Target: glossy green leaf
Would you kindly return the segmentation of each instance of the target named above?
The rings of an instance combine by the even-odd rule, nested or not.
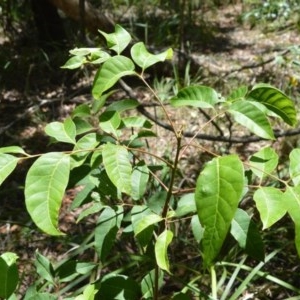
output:
[[[284,201],[285,202],[288,213],[291,217],[295,225],[295,242],[297,251],[299,256],[300,256],[300,208],[300,187],[299,185],[295,187],[287,187],[286,191],[283,195],[283,197],[282,201]]]
[[[155,270],[151,270],[142,280],[141,282],[142,298],[143,299],[153,299],[153,295],[155,278]],[[158,279],[158,287],[159,289],[163,286],[164,282],[163,280],[164,276],[163,271],[161,270],[159,270]]]
[[[86,57],[81,55],[77,55],[72,57],[60,68],[69,69],[75,69],[80,67],[85,63],[87,62]]]
[[[134,71],[135,67],[133,62],[128,58],[124,56],[114,56],[105,61],[102,66],[97,73],[94,80],[92,92],[94,98],[99,99],[103,93],[113,86],[120,79],[125,76],[137,74]]]
[[[16,263],[18,257],[15,253],[9,252],[4,252],[0,257],[0,298],[5,299],[7,299],[12,295],[16,288],[19,282],[19,276],[18,269]]]
[[[37,251],[36,252],[35,257],[36,255],[35,263],[35,267],[36,265],[37,272],[40,276],[42,278],[50,283],[55,284],[54,277],[54,270],[52,265],[48,258],[44,256]]]
[[[252,90],[248,93],[247,98],[254,100],[263,104],[271,111],[281,117],[283,121],[292,126],[293,126],[297,123],[296,115],[296,111],[294,102],[281,91],[269,85],[265,84],[259,84],[254,86]]]
[[[95,248],[99,256],[101,261],[104,262],[112,247],[114,242],[115,242],[117,233],[120,227],[123,216],[123,209],[120,205],[116,210],[110,207],[106,207],[102,212],[98,219],[97,226],[95,230]]]
[[[123,28],[119,25],[117,25],[119,24],[115,25],[115,31],[114,33],[110,33],[108,34],[104,32],[99,30],[99,31],[105,38],[107,42],[107,46],[111,49],[115,51],[119,56],[123,50],[128,46],[131,40],[131,37],[129,33]]]
[[[136,238],[142,247],[146,247],[149,243],[152,238],[153,235],[154,225],[160,221],[161,221],[161,217],[157,222],[151,222],[150,220],[151,218],[143,222],[144,218],[149,218],[149,216],[156,218],[158,217],[158,215],[154,215],[148,207],[144,205],[136,205],[132,208],[131,213],[131,221],[133,230]]]
[[[156,262],[159,267],[163,270],[169,273],[170,273],[170,269],[168,256],[168,252],[167,252],[169,244],[170,244],[173,238],[173,234],[172,231],[168,230],[164,230],[157,238],[156,242],[155,243],[155,252]]]
[[[273,169],[274,171],[277,166],[278,162],[278,156],[274,149],[270,147],[265,147],[250,157],[250,167],[253,173],[259,177],[259,178],[263,178],[267,176],[272,173]]]
[[[103,163],[106,170],[107,174],[110,179],[119,190],[129,195],[131,194],[131,180],[132,168],[131,164],[129,160],[129,155],[127,149],[121,145],[117,145],[108,143],[103,146],[102,154],[103,158]]]
[[[255,134],[260,137],[267,139],[274,139],[274,134],[269,122],[265,114],[259,109],[251,101],[241,100],[242,101],[237,101],[231,104],[229,111],[233,116],[236,122],[247,128],[247,129]]]
[[[263,262],[264,258],[264,247],[263,243],[262,238],[255,224],[247,213],[241,209],[237,209],[233,220],[231,226],[231,234],[236,240],[241,248],[245,249],[245,252],[252,257]]]
[[[0,154],[0,186],[6,178],[11,174],[16,167],[19,159],[9,154],[1,153]]]
[[[290,176],[295,186],[299,185],[300,183],[300,149],[297,148],[292,150],[289,155],[290,162],[289,169]]]
[[[57,122],[53,122],[46,125],[45,130],[46,134],[54,138],[58,141],[68,143],[74,144],[76,143],[75,139],[76,135],[76,127],[74,123],[71,118],[67,118],[64,122],[65,123]]]
[[[202,108],[213,108],[217,103],[222,101],[222,100],[217,92],[213,89],[209,87],[205,86],[198,85],[196,86],[191,86],[181,89],[176,96],[170,99],[171,104],[176,107],[185,106],[190,106]]]
[[[127,276],[119,274],[113,273],[104,276],[101,281],[98,294],[97,292],[97,299],[114,300],[136,300],[140,299],[141,293],[140,286],[132,279]]]
[[[253,197],[260,215],[260,217],[263,223],[263,229],[268,228],[278,221],[285,215],[287,211],[286,204],[283,200],[283,193],[278,189],[271,187],[263,187],[256,190]]]
[[[201,224],[205,229],[202,241],[203,256],[205,265],[210,266],[216,258],[220,250],[228,232],[243,192],[244,184],[244,170],[243,165],[238,156],[234,155],[215,158],[206,165],[204,169],[200,174],[197,180],[195,198],[199,219]]]
[[[149,178],[149,170],[145,162],[141,161],[133,168],[131,179],[131,196],[133,200],[138,200],[142,198],[146,191],[147,185]]]
[[[137,42],[139,43],[134,44],[131,49],[131,54],[132,58],[137,65],[141,67],[143,71],[149,67],[159,62],[163,62],[167,59],[171,59],[173,55],[173,50],[171,49],[170,48],[163,52],[158,54],[153,54],[149,53],[145,46],[146,45],[142,42]]]
[[[9,146],[5,147],[1,147],[0,150],[0,154],[3,153],[8,153],[21,154],[28,155],[21,147],[17,146]]]
[[[118,136],[118,132],[117,130],[121,123],[121,117],[119,113],[115,111],[107,111],[103,113],[102,113],[99,119],[99,125],[101,129],[105,132],[109,134],[112,134],[117,137]]]
[[[54,235],[62,235],[58,228],[58,217],[60,208],[69,177],[70,167],[70,160],[69,156],[62,153],[52,152],[54,153],[48,153],[43,155],[37,159],[28,171],[25,184],[25,200],[27,209],[33,221],[40,229],[49,234]]]
[[[182,217],[192,213],[196,213],[196,210],[195,197],[194,193],[188,193],[190,194],[186,194],[179,199],[178,201],[177,208],[175,212],[177,217]]]

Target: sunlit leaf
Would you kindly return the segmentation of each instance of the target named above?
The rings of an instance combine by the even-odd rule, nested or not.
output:
[[[114,56],[105,61],[96,74],[94,80],[92,92],[94,98],[99,99],[103,93],[113,86],[119,79],[125,76],[137,74],[134,71],[135,67],[133,62],[128,58],[124,56]]]
[[[131,181],[132,167],[129,158],[128,152],[126,148],[122,146],[108,143],[103,146],[102,154],[103,158],[103,163],[106,170],[107,174],[110,179],[119,190],[129,195],[131,194]]]
[[[120,114],[116,111],[106,111],[100,115],[99,121],[99,125],[102,130],[107,133],[112,134],[117,137],[119,135],[118,134],[117,130],[121,123],[121,118]]]
[[[243,100],[237,101],[232,103],[229,109],[229,111],[233,116],[236,122],[247,128],[247,129],[255,134],[260,137],[267,139],[274,139],[274,134],[269,122],[265,114],[259,109],[250,101]]]
[[[210,266],[218,254],[226,237],[240,200],[243,191],[244,183],[244,172],[243,165],[237,155],[230,155],[228,156],[218,157],[209,162],[199,176],[197,180],[195,197],[198,215],[201,224],[205,229],[202,241],[203,256],[205,265]]]
[[[209,87],[205,86],[198,85],[196,86],[191,86],[181,89],[176,96],[170,99],[171,104],[176,107],[183,106],[190,106],[202,108],[213,108],[217,103],[222,101],[222,100],[217,92],[213,89]]]
[[[289,170],[290,176],[295,186],[299,185],[300,183],[300,149],[294,149],[290,152],[289,156],[290,160]]]
[[[142,299],[153,299],[153,295],[155,278],[155,270],[151,270],[142,280],[141,283],[142,295],[143,293]],[[161,270],[159,270],[158,279],[158,287],[159,289],[163,286],[164,282],[163,280],[164,276],[163,271]]]
[[[263,262],[264,258],[264,247],[263,243],[262,238],[255,224],[247,213],[241,209],[237,209],[237,210],[231,224],[231,233],[238,243],[241,248],[245,249],[246,253],[252,257]]]
[[[65,123],[57,122],[53,122],[46,125],[45,130],[46,134],[54,138],[58,141],[68,143],[74,144],[76,143],[75,139],[76,135],[76,127],[74,123],[71,118],[67,118],[64,122]]]
[[[98,289],[96,289],[94,284],[90,284],[85,287],[85,288],[82,295],[78,295],[74,300],[94,300],[96,295],[98,291]]]
[[[133,168],[131,179],[131,196],[133,200],[138,200],[142,198],[146,191],[147,185],[149,178],[149,170],[145,162],[141,161]]]
[[[115,27],[115,32],[113,33],[109,33],[109,34],[99,30],[99,31],[105,38],[107,42],[108,47],[113,50],[119,55],[120,55],[123,50],[128,46],[131,40],[131,37],[129,33],[123,28],[120,25],[116,24]]]
[[[72,57],[60,68],[69,69],[75,69],[81,67],[84,63],[88,62],[87,61],[85,56],[77,55]]]
[[[0,150],[0,154],[3,153],[8,153],[21,154],[28,155],[21,147],[17,146],[9,146],[5,147],[1,147]]]
[[[247,93],[248,89],[246,86],[242,86],[232,91],[230,95],[228,96],[227,101],[232,101],[232,102],[234,101],[243,100],[245,97]]]
[[[141,67],[143,71],[149,67],[159,62],[163,62],[167,59],[171,59],[173,55],[173,50],[171,49],[170,48],[163,52],[158,54],[153,54],[149,53],[145,46],[146,45],[142,42],[137,42],[139,43],[134,44],[131,49],[131,54],[132,58],[137,65]]]
[[[293,126],[297,123],[296,115],[296,111],[294,102],[281,91],[269,85],[265,84],[258,84],[253,87],[253,89],[248,93],[247,98],[257,101],[265,105],[268,109],[276,114],[281,117],[283,121],[292,126]]]
[[[25,201],[27,209],[33,221],[40,229],[49,234],[54,235],[62,235],[58,228],[58,217],[60,208],[69,177],[70,167],[70,160],[69,156],[62,153],[52,152],[54,153],[48,153],[43,155],[37,159],[28,171],[25,184]]]
[[[141,232],[147,228],[152,225],[157,224],[162,220],[161,216],[160,216],[153,213],[149,214],[143,214],[143,217],[136,220],[134,218],[133,222],[133,226],[135,234],[136,235],[137,235]],[[136,215],[136,213],[132,215]]]
[[[271,187],[262,187],[256,190],[253,197],[260,215],[260,217],[263,223],[263,229],[268,228],[278,221],[286,214],[287,210],[287,206],[283,198],[283,193],[278,189]]]
[[[19,159],[18,158],[11,155],[10,154],[0,153],[0,186],[6,178],[11,174],[17,165]]]
[[[169,244],[170,244],[173,238],[173,234],[172,231],[168,230],[164,230],[157,238],[155,245],[155,252],[156,262],[159,267],[163,270],[169,273],[170,273],[170,269],[168,256],[168,252],[167,252]]]
[[[283,195],[283,197],[282,201],[284,201],[285,202],[288,213],[291,217],[295,225],[295,242],[297,251],[299,256],[300,256],[300,212],[299,214],[300,208],[300,187],[299,185],[295,187],[287,187],[286,191]]]
[[[257,175],[259,178],[263,178],[269,175],[277,167],[278,161],[278,156],[274,149],[270,147],[265,147],[251,156],[250,159],[250,167],[253,173]]]
[[[191,226],[193,234],[197,243],[200,243],[203,237],[204,231],[204,229],[201,224],[199,220],[199,219],[198,215],[193,215],[192,219],[191,220]]]

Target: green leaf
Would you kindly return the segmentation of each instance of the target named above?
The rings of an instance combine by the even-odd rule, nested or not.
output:
[[[79,276],[79,275],[76,271],[76,261],[74,260],[68,260],[61,265],[60,265],[58,269],[55,270],[55,276],[56,278],[59,277],[59,282],[61,283],[66,282],[70,282],[74,280],[75,278]]]
[[[94,284],[90,284],[85,287],[85,288],[82,295],[78,295],[75,299],[76,300],[94,300],[96,295],[98,291],[98,289],[96,289]]]
[[[117,25],[119,24],[115,25],[115,32],[113,33],[108,34],[104,32],[99,30],[99,31],[105,38],[107,42],[108,48],[114,50],[119,56],[123,50],[128,46],[131,40],[131,37],[129,33],[123,28],[119,25]]]
[[[134,109],[140,105],[140,104],[137,100],[133,99],[123,99],[125,100],[116,101],[111,104],[107,107],[106,111],[116,111],[120,113],[121,112],[128,110]]]
[[[289,170],[290,176],[295,186],[299,185],[300,183],[300,149],[294,149],[289,153],[290,163]]]
[[[200,243],[203,237],[204,231],[204,229],[201,224],[199,220],[199,219],[198,215],[193,215],[191,221],[191,226],[193,234],[197,243]]]
[[[185,106],[190,106],[202,108],[213,108],[217,103],[222,101],[222,100],[217,92],[213,89],[209,87],[205,86],[198,85],[196,86],[191,86],[181,89],[176,96],[170,99],[171,104],[176,107]]]
[[[18,269],[16,263],[18,257],[15,253],[9,252],[4,252],[0,257],[0,298],[7,299],[12,295],[16,288],[19,282],[19,278]]]
[[[77,117],[86,118],[84,117],[89,118],[91,115],[91,110],[89,105],[84,103],[77,106],[76,107],[72,112],[72,116],[73,118]]]
[[[52,152],[54,153],[48,153],[43,155],[37,159],[28,171],[25,184],[25,200],[27,209],[34,223],[43,231],[51,235],[62,235],[58,228],[58,220],[59,212],[62,201],[69,177],[70,167],[70,160],[69,156],[62,153]]]
[[[17,165],[19,159],[9,154],[1,153],[0,154],[0,186],[6,178],[11,174]]]
[[[106,207],[102,212],[98,219],[97,226],[95,230],[95,248],[99,256],[101,261],[104,262],[112,247],[114,242],[115,242],[117,233],[119,228],[120,228],[121,222],[123,218],[123,209],[120,205],[116,210],[110,207]]]
[[[110,88],[121,78],[125,76],[132,75],[136,74],[134,70],[135,68],[134,63],[128,58],[124,56],[114,56],[105,61],[95,76],[92,92],[94,98],[100,99],[101,95]]]
[[[247,98],[254,100],[263,104],[271,111],[281,117],[283,121],[292,126],[293,126],[297,123],[296,115],[296,111],[294,102],[281,91],[269,85],[265,84],[259,84],[254,86],[252,90],[248,93]]]
[[[164,230],[157,238],[155,245],[155,252],[156,262],[159,267],[169,273],[170,273],[169,264],[168,254],[167,251],[168,247],[171,242],[173,238],[173,233],[169,230]]]
[[[83,137],[79,139],[73,149],[73,153],[71,156],[71,169],[73,169],[83,164],[85,161],[88,155],[99,145],[100,141],[100,137],[95,133],[90,133],[83,136]]]
[[[86,56],[77,55],[72,57],[60,68],[69,69],[75,69],[81,67],[84,63],[88,62],[87,61],[85,57]]]
[[[95,266],[96,268],[98,264],[90,262],[80,262],[76,264],[76,272],[78,272],[78,273],[83,275],[85,274],[89,274],[94,268],[95,270]]]
[[[114,300],[136,300],[140,299],[141,293],[139,284],[138,284],[132,279],[127,276],[113,273],[104,276],[101,281],[99,291],[97,294],[97,299]]]
[[[262,187],[256,190],[253,197],[260,215],[261,219],[263,223],[263,229],[268,228],[278,221],[287,213],[286,204],[283,200],[283,193],[278,189],[271,187]]]
[[[21,154],[28,155],[21,147],[17,146],[6,146],[8,147],[4,147],[0,148],[0,154],[3,153],[8,153]]]
[[[236,101],[243,100],[245,97],[247,93],[248,89],[246,86],[242,86],[232,91],[230,95],[228,96],[227,101],[233,102]]]
[[[41,277],[42,278],[50,283],[55,284],[54,277],[54,271],[53,267],[51,263],[48,259],[37,251],[36,250],[35,257],[36,255],[35,264],[37,271],[37,272]]]
[[[175,212],[177,217],[182,217],[192,213],[195,213],[196,211],[195,197],[194,193],[188,193],[190,194],[186,194],[180,198],[178,202],[176,211]]]
[[[142,280],[141,283],[142,295],[143,293],[142,299],[153,299],[153,295],[155,278],[155,270],[151,270]],[[158,287],[159,289],[163,286],[164,282],[163,280],[164,276],[163,271],[161,270],[159,270],[158,279]]]
[[[107,133],[112,134],[117,137],[119,135],[117,130],[121,123],[121,118],[119,113],[115,111],[106,111],[100,115],[99,122],[100,122],[99,125],[102,130]]]
[[[255,224],[251,219],[249,215],[244,211],[238,208],[233,219],[231,226],[231,234],[236,240],[241,248],[245,249],[246,253],[252,257],[263,262],[264,258],[264,247],[262,239],[260,234]]]
[[[229,111],[233,116],[236,122],[240,124],[258,136],[267,139],[275,139],[274,134],[269,122],[265,114],[259,109],[251,101],[241,100],[242,101],[237,101],[231,104]]]
[[[277,167],[278,161],[278,156],[274,149],[270,147],[265,147],[250,157],[250,167],[253,173],[262,179],[263,178],[269,175]]]
[[[149,67],[159,62],[163,62],[167,59],[171,59],[173,55],[173,50],[171,49],[170,48],[163,52],[158,54],[152,54],[148,52],[143,42],[139,42],[135,44],[134,44],[131,49],[131,54],[132,58],[137,65],[141,67],[143,71]]]
[[[287,210],[293,221],[295,225],[295,242],[297,251],[299,256],[300,256],[300,212],[299,214],[300,208],[300,187],[299,185],[295,187],[287,187],[286,191],[283,195],[283,197],[282,201],[284,201],[286,205],[287,209]]]
[[[133,170],[131,178],[131,196],[133,200],[138,200],[142,198],[146,191],[149,178],[149,170],[145,162],[141,161],[133,168]]]
[[[158,215],[154,215],[148,207],[144,205],[138,206],[140,205],[136,205],[132,208],[131,213],[131,221],[135,236],[142,247],[146,247],[149,243],[152,238],[154,227],[154,225],[160,221],[161,221],[161,217],[158,221]],[[158,222],[151,222],[151,218],[147,220],[144,223],[144,218],[149,218],[149,216],[154,217],[157,221]]]
[[[46,125],[45,130],[46,134],[54,138],[58,141],[68,143],[74,144],[76,143],[75,139],[76,135],[76,127],[74,123],[71,118],[67,118],[64,122],[65,123],[57,122],[53,122]]]
[[[225,239],[236,211],[239,202],[243,192],[244,182],[244,170],[243,165],[238,156],[234,155],[215,158],[206,165],[204,169],[200,174],[197,180],[195,198],[199,219],[201,224],[205,229],[202,242],[204,265],[210,266],[217,256]]]
[[[104,207],[105,206],[101,203],[96,203],[98,202],[94,203],[89,207],[80,212],[79,216],[78,217],[76,222],[78,223],[79,222],[84,218],[92,214],[95,214],[101,211]]]
[[[113,183],[120,191],[125,193],[129,195],[131,194],[131,179],[132,169],[127,149],[120,145],[110,144],[110,143],[103,146],[103,152],[102,150],[103,159],[103,163],[106,170],[108,176]]]

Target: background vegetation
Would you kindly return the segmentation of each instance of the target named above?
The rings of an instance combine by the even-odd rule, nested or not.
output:
[[[273,174],[282,181],[289,181],[289,153],[299,146],[297,126],[292,129],[275,120],[274,124],[276,140],[269,142],[237,125],[228,117],[212,121],[213,112],[201,108],[193,110],[183,107],[176,109],[170,107],[168,102],[180,89],[198,84],[209,86],[223,95],[229,95],[238,87],[246,86],[250,88],[263,81],[279,88],[294,102],[298,110],[300,72],[299,25],[300,6],[298,1],[165,1],[78,1],[86,5],[85,15],[73,13],[74,5],[64,9],[57,1],[17,1],[1,0],[0,4],[1,12],[1,29],[0,76],[1,92],[0,147],[19,145],[30,155],[71,150],[70,145],[50,143],[50,138],[44,132],[46,125],[54,121],[65,122],[70,115],[83,117],[82,105],[95,103],[91,93],[96,67],[92,64],[71,65],[71,71],[61,68],[70,58],[69,50],[78,47],[105,47],[107,41],[96,29],[112,33],[115,24],[121,24],[133,37],[132,44],[143,40],[150,52],[161,53],[170,47],[174,50],[173,59],[147,68],[143,76],[154,92],[149,91],[138,79],[128,77],[107,100],[105,108],[120,100],[133,95],[143,104],[140,111],[154,123],[157,137],[147,139],[147,148],[154,154],[147,164],[156,163],[155,155],[167,162],[172,160],[176,145],[168,130],[168,123],[154,100],[156,94],[165,106],[175,125],[192,135],[199,123],[211,122],[197,137],[203,151],[199,152],[192,147],[188,148],[178,165],[175,185],[193,193],[199,173],[213,156],[235,153],[246,160],[265,146],[272,146],[280,159]],[[300,276],[299,259],[294,241],[294,223],[287,214],[267,230],[250,192],[240,205],[256,223],[265,245],[265,264],[260,262],[258,246],[256,256],[248,256],[228,237],[221,251],[216,268],[215,289],[211,283],[211,273],[204,271],[196,233],[191,224],[193,210],[188,206],[190,199],[186,199],[179,215],[182,219],[170,227],[176,238],[168,252],[172,274],[165,273],[164,279],[158,274],[160,294],[155,296],[147,287],[154,276],[150,271],[153,263],[138,255],[141,250],[129,233],[127,239],[115,238],[115,246],[100,261],[92,246],[92,238],[100,213],[86,212],[85,206],[74,209],[77,204],[97,196],[88,193],[79,185],[74,187],[71,182],[64,197],[59,221],[60,229],[68,234],[62,237],[54,237],[41,233],[26,211],[24,201],[25,177],[31,164],[24,159],[13,174],[4,181],[0,189],[1,253],[13,252],[18,255],[17,265],[20,278],[13,297],[36,297],[35,292],[44,293],[43,297],[66,298],[82,295],[83,299],[93,299],[94,287],[84,290],[85,286],[100,278],[102,274],[120,274],[119,281],[132,277],[144,283],[143,295],[145,299],[202,299],[217,297],[212,292],[217,290],[219,299],[299,299]],[[152,203],[158,202],[164,189],[154,180],[146,189]],[[14,257],[1,256],[12,274],[16,273]],[[166,167],[158,172],[160,180],[166,184],[170,183],[170,174]],[[262,180],[265,186],[283,188],[272,176]],[[139,299],[140,295],[125,295],[113,299]],[[89,216],[76,224],[85,212]],[[126,219],[120,228],[126,233]],[[134,282],[126,282],[134,290]],[[111,294],[103,297],[110,300]]]

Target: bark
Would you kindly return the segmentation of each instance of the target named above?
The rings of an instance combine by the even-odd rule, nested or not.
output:
[[[107,32],[112,32],[114,28],[114,23],[109,17],[105,15],[100,11],[93,7],[88,1],[84,1],[85,6],[84,7],[84,24],[87,29],[93,33],[97,33],[98,29]],[[79,0],[49,0],[49,2],[62,11],[67,16],[77,21],[81,21],[82,14],[80,10]]]

